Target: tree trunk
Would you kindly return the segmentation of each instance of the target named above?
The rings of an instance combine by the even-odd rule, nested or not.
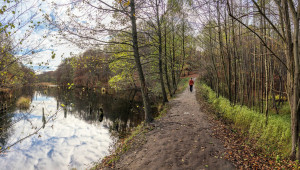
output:
[[[161,85],[162,92],[163,98],[163,103],[168,102],[167,96],[166,92],[165,87],[163,76],[162,59],[162,43],[161,26],[161,22],[159,16],[160,15],[159,12],[159,5],[157,1],[157,0],[156,1],[156,7],[157,27],[158,25],[157,32],[159,40],[159,45],[158,43],[159,47],[159,73]]]
[[[226,84],[229,90],[229,87],[228,78],[226,72],[227,70],[224,57],[223,45],[222,30],[221,26],[220,7],[219,2],[220,4],[219,0],[217,0],[217,15],[218,31],[218,36],[219,42],[220,54],[223,67],[225,80]]]
[[[175,60],[176,62],[175,45],[175,34],[174,21],[172,17],[172,69],[171,67],[172,71],[172,77],[173,89],[173,93],[174,95],[177,89],[176,76],[175,69],[176,65]]]
[[[227,15],[226,11],[224,11],[225,13],[225,20],[224,25],[225,23],[225,30],[224,28],[225,32],[226,44],[227,55],[228,67],[228,90],[229,100],[231,104],[232,102],[232,97],[231,82],[232,81],[231,76],[231,52],[229,48],[229,40],[230,36],[229,38],[227,31],[225,31],[229,29],[227,29],[227,24],[226,24],[227,22],[226,17],[227,17],[226,13]]]
[[[300,147],[299,129],[300,125],[299,127],[300,120],[299,122],[300,110],[300,75],[299,48],[299,16],[300,8],[297,13],[298,14],[294,14],[293,20],[294,24],[293,46],[293,53],[294,72],[293,77],[289,80],[293,81],[292,85],[293,89],[291,89],[290,95],[290,99],[291,113],[295,119],[292,124],[294,126],[293,129],[296,129],[296,134],[298,151],[297,158],[299,161],[300,157],[300,150],[299,145]]]
[[[150,102],[148,94],[148,89],[146,84],[142,67],[140,59],[138,43],[137,32],[136,22],[135,11],[135,0],[131,0],[130,3],[130,17],[132,25],[132,38],[134,55],[135,61],[139,76],[139,78],[141,85],[141,89],[144,107],[145,115],[145,119],[146,123],[153,121],[153,119],[151,109]]]
[[[168,69],[168,65],[167,50],[167,34],[166,21],[164,25],[164,31],[165,37],[164,42],[165,42],[164,46],[165,46],[164,52],[165,50],[164,56],[165,54],[165,60],[164,65],[165,65],[164,69],[165,67],[165,71],[166,81],[167,85],[170,96],[172,97],[173,94],[172,93],[171,87],[169,79]]]
[[[299,83],[300,79],[299,74],[299,53],[298,49],[299,45],[298,43],[299,29],[299,22],[298,17],[294,17],[294,35],[292,40],[292,35],[288,4],[287,0],[282,1],[282,11],[284,19],[283,19],[285,27],[285,38],[286,36],[285,45],[286,57],[288,69],[287,76],[287,90],[290,108],[291,108],[291,126],[292,144],[292,148],[290,156],[291,160],[295,160],[296,158],[297,147],[299,146],[299,119],[300,110],[299,93]],[[300,154],[298,149],[298,160]],[[298,14],[292,13],[294,16]],[[291,10],[294,7],[290,6]]]
[[[212,25],[209,25],[209,38],[210,54],[209,54],[212,61],[213,66],[216,76],[216,86],[215,84],[216,97],[219,97],[219,80],[218,73],[215,60],[215,54],[214,56],[213,51],[212,47],[213,49],[212,38]],[[212,20],[211,15],[210,2],[209,5],[209,20]]]
[[[236,42],[235,31],[234,19],[232,18],[231,17],[232,25],[231,29],[232,35],[233,48],[233,52],[232,55],[233,53],[234,64],[233,62],[234,66],[234,99],[233,103],[236,104],[237,100],[237,63],[238,55]],[[231,6],[232,10],[234,9],[232,0],[231,0],[232,8]],[[233,10],[232,13],[233,15]]]

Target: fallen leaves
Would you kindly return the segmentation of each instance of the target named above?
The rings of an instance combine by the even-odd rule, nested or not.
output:
[[[245,137],[237,131],[232,131],[230,125],[224,125],[224,123],[219,120],[214,120],[215,125],[213,131],[213,136],[223,141],[226,149],[226,153],[224,154],[224,158],[229,160],[236,165],[238,169],[294,169],[296,163],[288,160],[278,161],[278,157],[276,161],[275,156],[271,155],[266,155],[259,151],[254,149],[254,146],[251,146],[251,143],[255,143]],[[251,142],[245,142],[250,141]]]
[[[255,143],[254,139],[248,139],[247,136],[242,134],[237,130],[231,127],[231,124],[223,120],[218,120],[215,118],[210,120],[213,125],[212,133],[211,133],[214,137],[219,139],[223,142],[226,149],[225,154],[224,152],[224,158],[229,160],[234,163],[237,169],[299,169],[299,166],[297,162],[289,160],[281,160],[280,156],[276,155],[267,155],[263,153],[263,152],[259,150],[254,150],[255,146],[251,146]],[[201,99],[200,100],[201,110],[204,110],[208,114],[215,113],[212,107]]]

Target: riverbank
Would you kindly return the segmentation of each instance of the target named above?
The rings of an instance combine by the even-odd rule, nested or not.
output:
[[[189,168],[212,169],[235,169],[232,163],[224,159],[224,152],[225,148],[220,140],[211,136],[213,127],[207,115],[200,111],[200,106],[196,100],[196,91],[190,92],[186,85],[184,91],[169,102],[163,112],[163,116],[158,117],[154,122],[147,126],[142,125],[136,128],[132,135],[123,141],[122,140],[113,154],[102,160],[102,163],[94,167],[94,169],[108,169],[112,168],[121,169],[183,169]]]
[[[54,83],[48,82],[40,82],[38,83],[34,83],[33,87],[34,86],[41,87],[45,87],[58,86]]]
[[[153,130],[153,126],[146,125],[142,122],[140,125],[132,129],[132,130],[128,135],[128,136],[122,139],[119,139],[113,147],[110,155],[109,155],[102,159],[102,161],[98,164],[96,164],[92,169],[114,168],[114,163],[120,159],[120,155],[124,154],[127,150],[133,146],[138,145],[142,143],[143,138],[145,138],[145,133],[149,132],[149,131]],[[197,77],[197,74],[192,74],[194,75],[189,75],[189,77],[181,77],[181,79],[178,85],[178,88],[176,92],[176,95],[171,98],[168,98],[169,101],[176,97],[177,93],[181,93],[188,87],[188,83],[187,83],[191,76],[192,77]],[[162,118],[167,112],[170,108],[169,104],[164,105],[160,104],[159,103],[157,107],[159,111],[157,118],[156,116],[154,120],[158,120]]]
[[[4,109],[0,108],[1,115],[0,134],[1,138],[0,147],[0,161],[1,169],[86,169],[92,166],[91,162],[95,162],[109,154],[109,148],[117,137],[121,136],[129,130],[142,122],[144,117],[141,97],[140,92],[130,91],[123,91],[116,94],[103,94],[97,91],[78,88],[67,89],[63,88],[41,88],[34,86],[15,89],[12,94],[12,98],[6,97],[0,104],[4,104]],[[20,162],[16,164],[11,164],[11,162]]]

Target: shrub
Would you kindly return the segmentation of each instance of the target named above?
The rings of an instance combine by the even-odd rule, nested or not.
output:
[[[28,97],[22,97],[24,96],[21,97],[18,99],[16,104],[19,109],[24,109],[25,110],[29,109],[31,101],[32,100]]]

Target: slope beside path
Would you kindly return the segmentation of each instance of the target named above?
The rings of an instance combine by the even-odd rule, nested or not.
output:
[[[156,120],[153,124],[154,128],[151,132],[146,133],[141,146],[134,146],[121,156],[115,165],[115,168],[120,169],[148,169],[146,170],[155,169],[223,169],[221,170],[230,169],[235,169],[233,164],[223,158],[224,146],[219,140],[211,136],[211,127],[213,126],[209,121],[208,117],[200,110],[200,106],[196,100],[196,87],[193,92],[190,92],[188,87],[184,92],[180,94],[174,99],[169,102],[170,108],[165,116],[159,120]]]

